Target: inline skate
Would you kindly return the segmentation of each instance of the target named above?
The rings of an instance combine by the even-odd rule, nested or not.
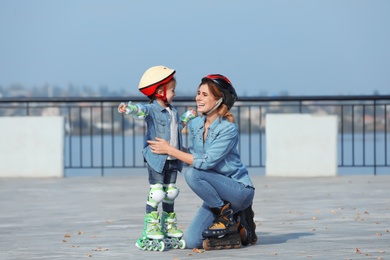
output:
[[[153,251],[164,251],[165,247],[165,244],[163,240],[164,239],[164,235],[161,230],[160,225],[160,219],[159,214],[157,211],[153,211],[153,212],[146,214],[144,221],[144,228],[142,233],[142,237],[138,239],[135,245],[140,249],[144,250]]]
[[[176,214],[175,212],[169,213],[168,213],[164,211],[162,214],[161,228],[163,232],[164,236],[164,241],[166,248],[183,249],[187,246],[184,239],[182,239],[183,235],[183,232],[179,229],[177,227],[177,223]]]
[[[256,225],[254,221],[254,213],[252,209],[252,205],[249,206],[249,207],[244,210],[237,213],[236,215],[238,226],[238,231],[240,235],[241,239],[242,246],[246,246],[250,244],[256,244],[258,239],[255,231],[256,227]]]
[[[240,248],[241,244],[241,238],[238,232],[237,224],[233,217],[233,211],[230,206],[229,202],[220,209],[218,208],[211,208],[211,210],[215,216],[213,223],[210,227],[203,231],[202,235],[205,238],[203,242],[203,248],[206,250],[231,249],[232,248]]]

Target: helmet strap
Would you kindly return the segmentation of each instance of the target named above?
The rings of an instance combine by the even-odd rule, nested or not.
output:
[[[168,84],[164,84],[164,93],[165,94],[161,95],[157,93],[155,93],[155,97],[158,98],[160,98],[162,100],[166,103],[167,103],[166,92],[166,85]]]
[[[223,100],[223,98],[220,98],[216,103],[213,108],[209,111],[205,113],[202,113],[202,114],[207,116],[208,115],[214,111],[219,107]]]

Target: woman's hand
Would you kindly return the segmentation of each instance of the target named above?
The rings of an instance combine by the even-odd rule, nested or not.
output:
[[[192,165],[194,160],[194,156],[192,154],[178,150],[178,149],[170,145],[165,139],[155,137],[155,141],[151,140],[148,140],[147,142],[152,152],[156,154],[166,154],[175,158],[187,164]]]
[[[169,155],[170,144],[164,139],[156,137],[156,141],[148,140],[147,142],[152,152],[158,154],[167,154]]]

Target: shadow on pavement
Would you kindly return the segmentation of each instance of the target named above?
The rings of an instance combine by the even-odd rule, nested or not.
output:
[[[286,234],[270,235],[266,235],[262,234],[262,235],[257,234],[259,238],[257,245],[263,245],[278,244],[287,242],[288,240],[297,239],[304,236],[311,236],[315,234],[313,233],[289,233],[291,234]]]

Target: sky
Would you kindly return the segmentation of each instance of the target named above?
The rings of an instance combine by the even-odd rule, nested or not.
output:
[[[0,86],[6,87],[15,84],[30,87],[46,85],[65,87],[69,85],[97,88],[104,86],[116,90],[122,89],[139,94],[138,83],[144,71],[151,66],[164,65],[176,70],[177,92],[188,96],[195,93],[201,78],[207,74],[218,73],[225,75],[231,80],[239,96],[278,95],[287,92],[290,96],[313,95],[353,95],[390,94],[390,0],[384,0],[168,0],[24,0],[0,0]]]

